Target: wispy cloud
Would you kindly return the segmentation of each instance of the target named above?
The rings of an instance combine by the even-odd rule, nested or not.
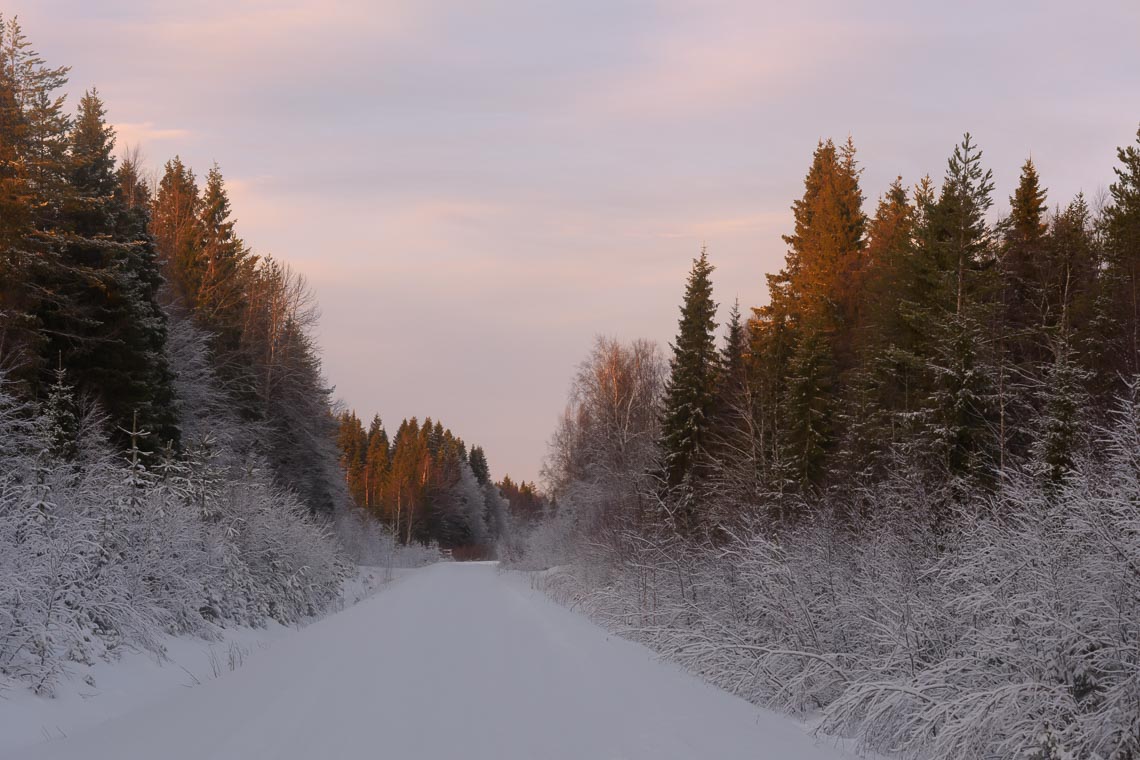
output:
[[[719,3],[720,13],[705,13],[700,7],[682,3],[668,9],[658,33],[639,42],[634,63],[584,98],[583,109],[642,119],[681,118],[695,120],[715,118],[719,112],[760,105],[799,91],[817,88],[842,60],[865,55],[882,41],[884,28],[845,19],[807,18],[768,3]]]
[[[161,142],[183,142],[190,137],[191,133],[188,129],[158,127],[154,122],[147,121],[138,123],[122,122],[113,124],[117,139],[117,143],[121,148],[139,146],[144,148],[152,143]]]

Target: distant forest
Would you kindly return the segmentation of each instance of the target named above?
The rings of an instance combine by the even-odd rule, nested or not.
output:
[[[507,475],[498,483],[493,482],[484,449],[478,446],[469,447],[439,422],[426,417],[422,424],[415,418],[402,422],[391,440],[378,415],[374,416],[367,430],[353,411],[340,413],[338,442],[351,496],[358,507],[387,526],[405,544],[415,541],[425,544],[436,543],[445,548],[466,550],[472,556],[493,556],[496,543],[513,532],[513,523],[523,527],[543,516],[545,502],[532,483],[514,483]]]

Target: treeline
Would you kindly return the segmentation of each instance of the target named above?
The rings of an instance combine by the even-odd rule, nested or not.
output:
[[[237,235],[223,178],[217,166],[210,169],[200,191],[192,171],[177,158],[167,162],[150,205],[152,231],[169,289],[171,308],[185,310],[207,337],[212,366],[232,403],[233,411],[249,426],[282,485],[296,492],[314,512],[329,515],[345,505],[343,475],[337,462],[334,440],[336,425],[331,412],[331,389],[322,378],[318,348],[312,336],[320,312],[304,278],[273,258],[255,256]]]
[[[390,528],[401,543],[437,544],[446,549],[469,549],[472,556],[493,556],[495,544],[510,532],[510,507],[491,478],[488,462],[482,447],[467,445],[439,422],[426,418],[422,424],[414,417],[401,423],[391,440],[378,415],[374,416],[366,432],[355,412],[349,411],[340,414],[338,442],[352,500],[364,511]]]
[[[190,403],[177,393],[167,344],[171,319],[187,319],[207,337],[210,364],[235,412],[248,424],[282,484],[296,491],[314,511],[332,513],[341,477],[330,441],[335,431],[316,347],[310,334],[318,313],[311,294],[301,277],[279,262],[255,256],[236,233],[224,180],[216,165],[208,172],[201,190],[192,171],[177,158],[168,162],[156,188],[149,186],[137,153],[115,161],[115,137],[98,94],[92,89],[80,100],[77,115],[69,116],[57,91],[66,81],[67,68],[49,68],[33,53],[14,20],[4,28],[5,73],[0,98],[2,217],[0,228],[0,341],[5,367],[29,398],[41,398],[61,367],[80,394],[96,399],[109,416],[114,438],[123,445],[132,426],[152,433],[145,444],[150,450],[169,445],[177,449],[205,431],[179,410]]]
[[[978,490],[993,491],[1013,465],[1031,467],[1044,484],[1058,484],[1088,440],[1090,425],[1104,423],[1140,366],[1140,149],[1122,147],[1108,202],[1094,211],[1082,194],[1052,210],[1032,160],[1025,161],[1008,215],[991,224],[993,180],[969,134],[953,152],[940,188],[928,175],[909,191],[896,180],[867,217],[854,146],[820,142],[793,212],[795,225],[783,270],[769,277],[770,302],[746,321],[735,308],[718,347],[709,257],[703,251],[690,275],[659,416],[644,416],[642,428],[660,422],[658,461],[646,469],[655,481],[656,505],[682,533],[714,529],[732,516],[730,502],[744,508],[762,498],[774,507],[773,520],[794,520],[798,502],[825,497],[840,519],[861,514],[860,495],[903,465],[932,492],[931,514],[938,517]],[[642,345],[623,347],[602,343],[589,364],[603,363],[619,375],[595,379],[654,402],[653,393],[637,387],[654,350]],[[582,376],[572,392],[572,412],[563,422],[547,472],[556,488],[581,476],[561,447],[600,420],[582,418]]]
[[[871,219],[864,216],[853,147],[819,146],[802,197],[794,206],[795,225],[784,270],[770,278],[771,304],[757,311],[751,327],[752,401],[764,435],[756,443],[764,480],[781,487],[835,488],[880,479],[898,455],[918,466],[927,482],[947,488],[943,498],[953,500],[975,487],[992,488],[1012,462],[1032,462],[1045,480],[1059,481],[1082,444],[1079,414],[1090,411],[1084,422],[1101,421],[1127,377],[1137,373],[1137,260],[1135,191],[1140,161],[1134,148],[1120,151],[1121,174],[1111,190],[1113,200],[1096,219],[1082,195],[1049,212],[1047,196],[1031,159],[1026,161],[1007,216],[992,226],[986,218],[992,205],[993,177],[968,135],[952,154],[940,191],[925,177],[909,195],[897,181],[880,200]]]
[[[1140,623],[1140,587],[1131,558],[1140,553],[1140,492],[1136,478],[1140,348],[1140,132],[1137,145],[1122,148],[1106,199],[1051,201],[1032,161],[1025,161],[1006,216],[993,220],[994,181],[970,135],[952,151],[941,184],[926,176],[910,189],[897,179],[867,214],[854,144],[819,143],[796,203],[785,266],[769,278],[770,302],[745,319],[735,308],[719,341],[709,258],[703,250],[689,276],[670,362],[650,343],[600,340],[575,377],[567,410],[554,434],[545,473],[560,509],[529,538],[528,559],[539,566],[577,561],[576,570],[550,577],[553,589],[748,699],[796,710],[823,711],[824,729],[857,736],[869,748],[912,757],[1140,757]]]
[[[70,661],[87,662],[125,643],[158,646],[159,632],[200,631],[231,622],[291,621],[319,611],[335,599],[350,563],[330,531],[335,527],[362,551],[361,539],[379,536],[354,517],[338,460],[335,423],[312,334],[317,309],[302,278],[269,257],[255,256],[237,234],[224,181],[216,166],[207,173],[203,186],[178,158],[168,162],[157,184],[149,183],[137,153],[115,159],[115,135],[97,91],[89,90],[70,114],[61,91],[69,69],[50,66],[36,54],[14,19],[0,19],[0,579],[0,684],[10,678],[46,691]]]
[[[793,206],[794,225],[784,269],[769,278],[770,301],[744,327],[733,318],[719,356],[713,346],[713,303],[705,257],[694,268],[665,402],[663,444],[666,483],[683,502],[703,491],[754,500],[760,493],[822,494],[846,514],[861,511],[856,485],[872,485],[903,463],[936,493],[936,516],[975,489],[993,490],[1012,464],[1031,465],[1044,481],[1058,483],[1087,439],[1087,425],[1105,421],[1114,401],[1140,369],[1140,282],[1137,231],[1140,227],[1140,154],[1135,147],[1123,149],[1108,203],[1095,214],[1082,194],[1052,209],[1032,160],[1024,162],[1008,215],[991,225],[993,180],[969,134],[952,154],[940,188],[927,176],[909,191],[898,180],[881,196],[872,216],[865,215],[854,146],[824,142],[815,151],[802,196]],[[683,521],[701,519],[681,505]]]

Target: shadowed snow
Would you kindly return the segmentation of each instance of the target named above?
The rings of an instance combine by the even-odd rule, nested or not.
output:
[[[612,636],[584,618],[554,604],[516,575],[498,573],[494,564],[443,564],[415,571],[380,594],[278,642],[237,671],[88,730],[25,751],[18,759],[46,758],[198,760],[232,758],[362,758],[613,759],[750,758],[754,760],[823,760],[844,756],[837,750],[820,744],[789,719],[764,712],[655,659],[644,647]]]

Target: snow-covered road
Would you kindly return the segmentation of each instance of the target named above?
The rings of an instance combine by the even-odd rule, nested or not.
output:
[[[554,604],[516,575],[498,573],[495,565],[446,563],[414,571],[379,594],[277,642],[236,671],[109,722],[16,754],[17,758],[105,760],[311,759],[356,758],[499,760],[642,760],[748,758],[755,760],[827,760],[846,756],[811,738],[792,720],[759,710],[658,660],[645,648],[610,635],[586,619]]]

